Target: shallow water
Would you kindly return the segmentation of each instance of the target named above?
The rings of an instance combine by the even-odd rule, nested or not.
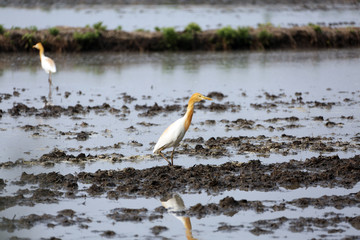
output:
[[[222,100],[214,98],[213,102],[220,103],[227,102],[242,106],[240,110],[233,112],[229,110],[220,112],[196,109],[191,127],[185,138],[203,137],[206,141],[210,137],[255,136],[264,135],[276,141],[283,135],[332,137],[333,141],[349,141],[356,136],[360,123],[355,110],[359,103],[360,49],[346,49],[344,50],[208,53],[200,52],[192,53],[136,54],[112,53],[70,54],[50,54],[57,64],[58,72],[53,75],[52,104],[66,107],[79,103],[85,106],[95,106],[107,103],[119,110],[125,104],[131,112],[124,117],[106,112],[90,112],[75,119],[71,116],[43,118],[32,116],[13,117],[5,112],[0,120],[1,162],[36,159],[56,148],[71,154],[102,154],[121,153],[127,158],[140,155],[144,157],[115,163],[99,159],[95,162],[82,164],[58,163],[49,167],[38,165],[20,166],[0,169],[0,176],[9,183],[0,194],[7,197],[28,186],[14,185],[10,182],[19,180],[22,172],[37,173],[56,171],[65,174],[83,171],[94,172],[98,169],[148,168],[159,165],[165,165],[165,161],[151,156],[152,148],[158,137],[168,124],[182,115],[182,110],[150,117],[141,117],[134,106],[146,104],[151,106],[156,102],[160,105],[180,104],[185,107],[188,97],[194,92],[209,93],[215,90],[227,96]],[[0,233],[4,238],[12,236],[36,238],[56,236],[63,239],[98,238],[105,230],[113,230],[117,237],[132,239],[155,238],[150,229],[157,224],[169,228],[158,236],[174,239],[185,239],[184,225],[170,213],[163,218],[151,221],[145,220],[139,223],[129,222],[115,222],[106,216],[111,210],[119,207],[134,208],[146,207],[150,212],[161,205],[160,199],[150,199],[142,198],[111,200],[103,196],[72,199],[64,198],[57,204],[37,204],[33,207],[25,206],[15,206],[0,212],[0,216],[16,218],[33,213],[47,213],[55,215],[59,210],[71,209],[92,219],[88,229],[82,229],[75,225],[69,227],[59,226],[53,229],[40,223],[31,228]],[[37,54],[30,53],[26,55],[9,54],[0,56],[0,94],[11,93],[15,90],[21,94],[0,101],[0,109],[6,112],[16,101],[38,108],[44,107],[43,96],[48,100],[49,89],[46,75],[40,67]],[[321,216],[332,211],[351,217],[356,215],[358,207],[350,207],[340,210],[330,207],[322,209],[307,208],[301,209],[294,206],[292,210],[258,213],[252,210],[241,211],[233,216],[210,216],[200,219],[191,216],[194,237],[201,239],[238,238],[251,238],[255,236],[250,231],[254,222],[261,219],[273,219],[284,216],[288,218]],[[359,191],[359,183],[351,189],[314,187],[270,192],[250,191],[228,191],[212,196],[205,193],[193,194],[180,194],[186,207],[217,202],[226,196],[232,196],[236,199],[259,200],[278,204],[285,200],[289,201],[302,197],[320,197],[324,195],[344,195]],[[287,155],[272,153],[267,156],[259,156],[253,153],[237,154],[237,150],[230,147],[231,156],[219,158],[205,158],[176,154],[175,164],[189,167],[195,164],[219,164],[229,161],[246,162],[251,159],[259,159],[265,163],[285,162],[291,159],[302,160],[313,156],[337,154],[341,157],[350,157],[360,153],[358,146],[348,150],[340,150],[330,153],[304,150]],[[296,102],[290,105],[278,103],[276,108],[258,109],[251,107],[252,103],[273,102],[265,97],[266,93],[281,95],[280,100],[288,104],[301,91],[303,101],[335,102],[331,109],[314,107]],[[271,237],[298,239],[317,237],[328,232],[317,227],[313,232],[298,233],[289,231],[286,225],[270,235],[260,235],[259,240]],[[221,120],[226,119],[233,121],[239,118],[247,119],[263,125],[263,128],[247,129],[228,128]],[[280,130],[275,129],[290,124],[282,120],[272,124],[264,121],[271,118],[296,116],[303,127]],[[77,141],[74,135],[61,135],[61,132],[74,132],[91,131],[91,135],[87,141]],[[331,240],[347,235],[357,235],[359,231],[348,225],[345,232],[326,236]],[[238,231],[217,231],[222,224],[243,225]],[[20,127],[41,124],[40,131],[26,131]],[[110,148],[103,150],[96,148],[102,146],[111,146],[119,142],[123,143],[119,149]],[[331,128],[325,126],[326,120],[342,124]],[[137,99],[131,102],[125,100],[123,92]],[[323,116],[325,121],[312,121],[314,116]],[[154,126],[142,126],[140,122],[154,123]],[[215,120],[215,125],[205,124],[208,119]],[[143,146],[132,146],[131,141],[139,142]],[[341,116],[353,116],[353,119],[345,119]],[[82,122],[88,123],[88,127],[81,127]],[[268,130],[270,125],[276,128],[272,131]],[[71,93],[66,99],[65,92]]]
[[[305,25],[312,23],[324,25],[343,26],[359,26],[360,22],[359,9],[355,6],[351,5],[327,6],[321,6],[321,8],[313,9],[306,6],[285,6],[279,5],[269,6],[245,6],[229,5],[225,6],[197,5],[127,5],[118,5],[108,8],[104,7],[98,8],[94,7],[56,8],[47,9],[27,8],[0,8],[0,21],[6,28],[35,26],[39,29],[47,28],[57,26],[62,26],[83,27],[87,25],[91,25],[100,21],[110,29],[115,29],[120,25],[124,31],[133,31],[139,29],[154,31],[154,27],[174,27],[178,30],[183,30],[188,23],[192,22],[196,22],[204,29],[215,29],[229,25],[233,27],[244,26],[256,27],[258,24],[271,23],[275,26],[286,27],[290,27],[296,25]]]

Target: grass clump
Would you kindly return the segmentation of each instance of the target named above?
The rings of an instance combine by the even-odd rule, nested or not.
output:
[[[196,35],[202,31],[201,27],[196,23],[192,22],[187,25],[182,33],[179,34],[178,38],[178,45],[181,49],[186,50],[196,49],[196,42],[197,37]]]
[[[82,49],[87,50],[85,49],[90,49],[93,44],[97,42],[100,36],[99,32],[97,31],[90,31],[83,33],[75,32],[73,35],[74,40],[80,45]]]
[[[136,29],[135,32],[149,32],[149,31],[141,28],[140,29]]]
[[[94,24],[93,25],[93,29],[91,29],[89,25],[86,25],[87,31],[85,32],[75,32],[73,35],[74,40],[80,45],[81,49],[85,50],[90,49],[94,49],[96,44],[98,44],[98,41],[101,35],[101,32],[106,30],[107,27],[106,27],[101,21]]]
[[[238,34],[237,41],[240,47],[242,46],[244,47],[248,47],[250,46],[252,42],[252,38],[250,34],[250,28],[248,27],[239,27],[237,31]]]
[[[58,28],[54,27],[50,28],[49,29],[49,33],[53,36],[57,36],[59,33],[60,32]]]
[[[118,26],[117,26],[116,30],[118,31],[122,31],[122,26],[120,25]]]
[[[36,26],[31,26],[26,29],[30,30],[32,32],[37,32],[38,30]]]
[[[272,23],[268,22],[266,23],[259,23],[258,26],[260,28],[265,28],[274,27],[274,25]]]
[[[178,38],[178,34],[177,33],[173,27],[164,27],[166,28],[162,28],[161,31],[163,35],[165,47],[168,49],[174,50],[177,49]]]
[[[1,35],[5,33],[5,29],[3,25],[1,23],[0,26],[0,35]]]
[[[251,45],[252,42],[252,38],[250,34],[250,28],[248,27],[239,27],[237,30],[232,28],[231,26],[227,26],[222,28],[217,31],[217,35],[221,38],[223,47],[224,49],[228,49],[247,48]]]
[[[317,33],[321,33],[322,31],[321,27],[320,26],[315,24],[309,23],[309,26],[313,28],[313,30]]]
[[[230,26],[227,26],[222,28],[218,30],[217,31],[217,35],[221,38],[223,47],[225,50],[232,47],[234,44],[236,40],[237,35],[237,31]]]
[[[185,33],[194,34],[201,32],[202,31],[201,27],[196,23],[193,22],[189,23],[186,27],[184,31]]]
[[[24,45],[25,49],[28,49],[32,47],[35,41],[35,38],[33,33],[25,33],[22,37],[23,42],[24,40]]]
[[[258,34],[258,38],[261,43],[263,46],[265,48],[269,47],[273,38],[273,35],[270,33],[265,29],[261,30]]]
[[[107,26],[103,25],[103,22],[99,21],[101,22],[96,22],[98,23],[93,24],[93,28],[98,31],[105,31],[107,28]]]

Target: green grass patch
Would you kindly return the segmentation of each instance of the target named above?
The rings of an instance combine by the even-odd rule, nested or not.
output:
[[[31,26],[27,28],[25,28],[31,31],[32,32],[37,32],[38,30],[36,26]]]
[[[317,33],[322,33],[322,30],[320,26],[315,24],[309,23],[309,26],[313,28],[313,30]]]
[[[269,47],[273,38],[273,35],[270,33],[265,29],[261,31],[258,34],[258,38],[260,42],[261,42],[264,47],[265,48]]]
[[[58,28],[54,27],[50,28],[49,29],[49,33],[53,36],[57,36],[59,33],[60,32]]]
[[[252,42],[252,38],[250,34],[250,28],[248,27],[239,27],[237,31],[238,34],[237,39],[237,44],[238,42],[239,46],[248,47],[250,46]]]
[[[223,48],[226,49],[230,48],[232,49],[243,48],[247,48],[251,45],[252,41],[252,38],[250,34],[250,28],[248,27],[239,27],[237,30],[232,28],[231,26],[227,26],[222,28],[217,31],[217,35],[222,39]]]
[[[174,28],[175,27],[164,27],[166,28],[162,28],[161,31],[163,35],[165,47],[168,49],[173,50],[177,49],[178,37],[178,35]]]
[[[93,28],[98,31],[105,31],[107,28],[107,26],[103,25],[103,22],[99,21],[101,22],[96,22],[98,23],[93,24]]]
[[[135,32],[149,32],[149,31],[141,28],[140,29],[136,29]]]
[[[74,40],[80,45],[83,50],[89,49],[93,47],[92,45],[97,42],[100,36],[99,32],[97,31],[90,31],[83,33],[75,32],[73,35]]]
[[[116,30],[118,31],[122,31],[122,26],[120,25],[118,26],[117,26]]]
[[[1,23],[0,26],[0,35],[1,35],[5,33],[5,29],[3,25]]]
[[[22,40],[24,40],[24,45],[25,49],[29,49],[30,48],[34,45],[35,39],[34,34],[32,33],[26,33],[22,36]]]
[[[188,24],[185,29],[184,32],[187,33],[193,34],[201,32],[202,31],[201,27],[196,23],[192,22]]]
[[[265,28],[274,27],[274,25],[272,23],[268,22],[266,23],[261,23],[263,24],[259,23],[258,26],[258,28]]]

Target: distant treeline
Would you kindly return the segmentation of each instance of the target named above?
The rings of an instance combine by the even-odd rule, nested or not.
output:
[[[252,50],[283,49],[338,48],[356,47],[360,47],[360,27],[341,27],[337,28],[327,27],[311,24],[307,26],[284,28],[275,27],[270,24],[259,25],[257,28],[245,27],[240,27],[235,29],[230,26],[215,30],[208,30],[204,31],[195,23],[191,23],[182,31],[176,31],[173,27],[161,28],[157,28],[152,32],[140,29],[133,32],[128,32],[122,31],[120,26],[114,30],[107,30],[106,27],[100,22],[93,25],[82,28],[64,27],[55,27],[44,30],[39,30],[35,27],[24,29],[15,28],[11,29],[5,29],[0,24],[0,52],[21,52],[31,50],[32,46],[38,42],[42,42],[46,51],[61,52],[104,51],[137,51],[141,52],[152,51],[207,51]]]

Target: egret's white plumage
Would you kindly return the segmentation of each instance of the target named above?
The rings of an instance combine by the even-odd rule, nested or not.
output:
[[[187,110],[184,116],[171,124],[162,134],[156,144],[154,148],[153,152],[161,155],[169,164],[169,165],[173,165],[173,156],[175,149],[183,138],[191,123],[192,118],[194,109],[194,103],[198,102],[202,100],[213,100],[210,98],[206,97],[199,93],[194,93],[191,97],[188,104]],[[165,149],[173,146],[173,150],[171,156],[171,162],[165,157],[161,151]]]
[[[45,72],[49,74],[49,81],[50,85],[52,83],[51,78],[51,73],[55,73],[56,71],[56,66],[54,61],[50,58],[45,56],[44,53],[44,48],[42,44],[41,43],[38,43],[32,47],[35,48],[39,50],[40,59],[41,61],[41,65]]]

